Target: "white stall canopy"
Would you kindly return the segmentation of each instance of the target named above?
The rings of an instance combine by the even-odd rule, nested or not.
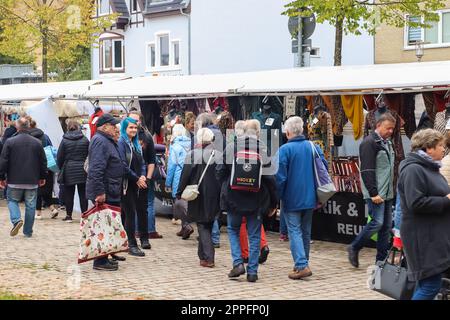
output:
[[[39,101],[48,98],[52,98],[58,100],[64,100],[79,99],[80,96],[89,90],[90,86],[93,86],[116,81],[119,79],[102,79],[100,80],[70,81],[66,82],[33,83],[6,85],[0,86],[0,102],[32,100]]]
[[[104,99],[132,99],[138,97],[145,97],[150,99],[178,97],[183,98],[208,96],[284,94],[348,94],[377,93],[383,91],[387,93],[405,89],[417,92],[429,90],[441,90],[450,85],[450,61],[444,62],[428,62],[378,65],[330,67],[316,67],[242,73],[213,75],[168,76],[143,77],[108,83],[92,87],[83,97],[89,99],[97,98]]]

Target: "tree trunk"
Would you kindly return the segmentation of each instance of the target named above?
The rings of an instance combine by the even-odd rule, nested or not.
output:
[[[46,83],[48,82],[48,56],[47,58],[48,52],[48,38],[47,33],[44,29],[43,31],[42,44],[42,68],[43,78],[43,82]]]
[[[336,25],[335,47],[334,62],[334,66],[341,66],[342,64],[342,55],[343,35],[343,18],[339,17],[337,20]]]

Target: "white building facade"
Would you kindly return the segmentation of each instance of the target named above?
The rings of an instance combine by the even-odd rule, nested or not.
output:
[[[289,68],[296,66],[296,55],[291,52],[292,41],[288,29],[288,17],[281,14],[289,0],[106,0],[96,0],[98,4],[98,15],[117,13],[119,17],[111,30],[106,30],[100,37],[100,46],[92,48],[92,79],[122,76],[133,76],[207,74],[256,71]],[[343,65],[374,64],[374,41],[372,36],[364,34],[360,36],[344,36],[343,49]],[[311,66],[333,66],[335,29],[325,24],[318,24],[312,38],[313,55],[311,59]]]

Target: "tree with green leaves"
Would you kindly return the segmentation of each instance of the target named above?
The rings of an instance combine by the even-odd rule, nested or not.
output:
[[[0,11],[3,17],[0,21],[0,28],[2,32],[0,36],[0,53],[13,58],[21,62],[34,61],[41,59],[44,83],[48,81],[49,66],[58,66],[76,64],[80,57],[80,50],[90,47],[98,42],[98,36],[104,29],[109,28],[114,22],[116,15],[104,16],[94,19],[96,8],[95,1],[74,0],[0,0]]]
[[[445,7],[445,0],[336,0],[296,0],[285,5],[286,10],[283,14],[294,17],[298,16],[303,17],[310,16],[313,12],[316,16],[316,20],[320,23],[327,22],[336,28],[335,44],[334,65],[338,66],[342,64],[342,46],[344,33],[349,34],[361,35],[363,30],[374,36],[377,28],[380,24],[385,24],[398,27],[403,27],[407,25],[413,27],[430,27],[430,22],[439,21],[439,16],[434,12]],[[423,17],[423,20],[419,21],[415,19],[406,19],[407,15],[419,17]]]

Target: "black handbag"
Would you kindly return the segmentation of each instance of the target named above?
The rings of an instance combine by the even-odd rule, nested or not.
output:
[[[398,251],[392,248],[384,261],[378,261],[371,279],[371,289],[397,300],[410,300],[415,292],[416,282],[408,280],[407,273],[407,267],[402,265],[402,262],[405,257],[402,250]],[[400,252],[400,265],[395,265],[395,256],[397,252]],[[392,259],[390,263],[388,261],[392,252]]]

